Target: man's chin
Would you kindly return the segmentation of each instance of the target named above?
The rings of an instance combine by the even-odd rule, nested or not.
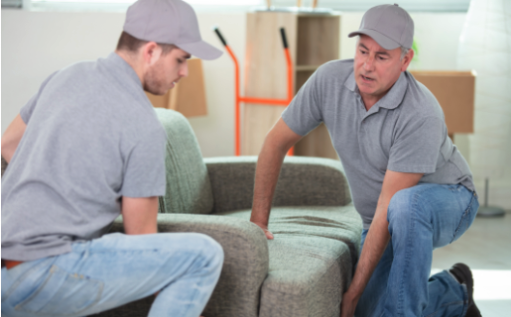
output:
[[[161,96],[165,95],[166,91],[165,93],[157,92],[149,90],[144,90],[147,92],[153,95],[157,96]]]
[[[151,95],[161,96],[165,95],[171,88],[165,89],[157,89],[146,87],[143,89],[147,92],[153,94]]]
[[[373,94],[375,91],[374,87],[371,86],[374,86],[369,84],[363,83],[358,83],[357,81],[357,86],[360,93],[367,94]]]

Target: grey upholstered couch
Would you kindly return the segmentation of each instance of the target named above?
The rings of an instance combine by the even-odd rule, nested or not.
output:
[[[286,159],[281,172],[274,199],[269,228],[276,239],[268,241],[260,228],[249,222],[253,192],[256,157],[232,157],[203,159],[194,134],[186,119],[178,113],[171,110],[155,109],[168,134],[166,166],[167,170],[167,195],[160,198],[159,232],[198,232],[207,234],[219,242],[224,249],[225,261],[219,282],[203,314],[207,317],[303,317],[307,316],[328,317],[338,317],[342,295],[349,285],[358,256],[362,226],[360,218],[352,206],[349,191],[340,162],[326,159],[297,157],[290,157]],[[149,297],[95,316],[146,316],[153,298]],[[122,231],[122,218],[113,223],[112,231]]]

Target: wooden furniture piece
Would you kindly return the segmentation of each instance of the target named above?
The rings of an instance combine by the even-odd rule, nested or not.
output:
[[[174,88],[169,90],[165,95],[160,96],[145,92],[154,107],[170,109],[180,112],[186,117],[201,116],[207,115],[207,109],[203,71],[202,64],[202,60],[198,59],[191,59],[187,61],[188,65],[188,76],[181,79]]]
[[[442,107],[444,114],[449,136],[453,139],[454,133],[473,133],[474,129],[474,108],[475,86],[475,73],[471,71],[410,71],[415,79],[425,85],[434,95]]]
[[[255,97],[285,99],[287,94],[286,63],[285,57],[282,53],[281,41],[279,37],[278,28],[285,27],[294,70],[293,78],[294,86],[294,93],[296,93],[309,77],[321,64],[339,57],[339,34],[340,16],[332,13],[269,11],[249,12],[247,18],[247,34],[245,94]],[[279,118],[285,107],[246,103],[243,112],[242,144],[241,154],[246,155],[258,155],[267,133]],[[299,155],[300,143],[295,150],[295,154]]]

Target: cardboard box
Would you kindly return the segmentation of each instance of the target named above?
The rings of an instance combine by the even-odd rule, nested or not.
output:
[[[158,96],[145,92],[154,107],[160,107],[175,110],[181,113],[186,117],[201,116],[207,115],[207,109],[203,71],[202,66],[202,61],[199,59],[190,59],[188,62],[188,76],[181,79],[175,87],[162,96]]]
[[[475,84],[475,73],[472,71],[410,71],[414,78],[426,86],[434,95],[443,109],[448,132],[451,136],[455,133],[472,133],[474,129],[474,106]]]

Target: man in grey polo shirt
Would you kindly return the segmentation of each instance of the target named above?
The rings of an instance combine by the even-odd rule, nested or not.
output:
[[[363,219],[362,249],[353,280],[342,301],[341,315],[345,317],[358,316],[481,316],[472,298],[473,282],[470,270],[465,264],[457,263],[449,270],[430,277],[433,249],[447,245],[460,237],[472,223],[478,208],[478,202],[468,165],[449,139],[442,110],[432,93],[406,71],[414,53],[411,49],[414,29],[413,22],[408,13],[397,5],[383,5],[372,8],[365,13],[359,30],[349,36],[359,36],[354,60],[332,61],[320,67],[300,90],[266,138],[257,165],[254,199],[251,220],[263,229],[270,240],[274,237],[267,229],[273,193],[283,159],[288,149],[322,122],[328,127],[334,146],[343,164],[350,186],[355,207]]]
[[[109,309],[158,293],[148,316],[180,316],[197,317],[203,310],[218,280],[223,262],[223,252],[219,244],[205,235],[173,233],[157,234],[158,197],[165,193],[165,154],[166,134],[143,90],[160,95],[172,88],[179,79],[187,75],[187,59],[193,54],[204,59],[215,59],[221,55],[220,51],[201,40],[195,11],[181,0],[139,0],[128,9],[124,29],[115,52],[97,61],[74,64],[51,75],[11,124],[2,137],[2,156],[10,163],[2,179],[2,316],[85,316]],[[114,219],[122,213],[126,234],[105,235]]]

